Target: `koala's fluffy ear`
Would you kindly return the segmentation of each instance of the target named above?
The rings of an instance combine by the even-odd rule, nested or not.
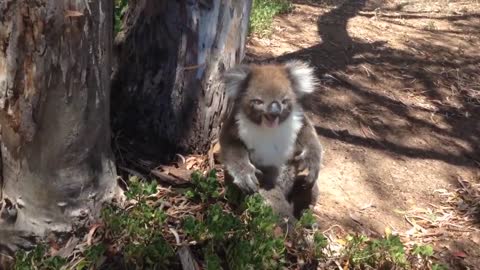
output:
[[[289,73],[290,77],[293,82],[294,91],[300,96],[314,92],[318,85],[318,81],[316,77],[314,68],[305,62],[298,60],[292,60],[285,63],[285,67]]]
[[[223,76],[223,80],[225,84],[225,90],[228,97],[234,99],[238,96],[245,81],[248,77],[251,71],[250,66],[246,65],[238,65],[226,71]]]

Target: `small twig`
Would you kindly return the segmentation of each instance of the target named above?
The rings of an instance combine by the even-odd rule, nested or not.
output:
[[[472,196],[470,188],[469,188],[464,184],[462,179],[460,178],[462,177],[457,177],[457,181],[470,196]]]
[[[422,232],[427,230],[424,228],[412,221],[406,216],[404,216],[407,222],[411,225],[416,229],[418,229],[419,228]]]
[[[187,180],[183,179],[172,176],[166,173],[162,172],[158,170],[150,170],[151,174],[155,176],[161,181],[169,184],[175,186],[191,183]]]
[[[341,226],[337,224],[333,224],[335,225],[330,226],[328,229],[323,231],[322,233],[325,234],[329,231],[333,229],[334,227],[338,227],[342,232],[345,232],[345,229]]]
[[[181,161],[181,165],[184,165],[186,162],[186,160],[184,156],[182,155],[177,153],[176,155]]]
[[[170,227],[169,230],[174,236],[175,238],[175,242],[176,240],[177,245],[181,245],[180,238],[178,233],[175,229]]]

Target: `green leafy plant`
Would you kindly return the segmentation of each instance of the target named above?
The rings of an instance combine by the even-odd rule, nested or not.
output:
[[[104,244],[100,243],[100,244],[91,246],[84,251],[84,256],[83,260],[78,263],[75,268],[75,270],[94,269],[98,268],[101,265],[102,261],[101,259],[104,255],[106,251],[106,247]]]
[[[246,209],[243,214],[246,231],[239,236],[239,242],[244,244],[238,245],[233,245],[230,250],[233,254],[237,253],[242,254],[250,254],[249,257],[242,256],[245,260],[244,265],[250,266],[254,269],[273,269],[280,268],[285,262],[285,249],[283,235],[276,236],[274,232],[280,220],[278,216],[273,211],[271,207],[267,205],[259,194],[255,194],[246,198]],[[242,265],[238,263],[235,265]]]
[[[236,217],[231,214],[224,211],[219,204],[214,204],[208,209],[203,221],[196,219],[189,215],[184,221],[184,228],[186,232],[193,237],[196,241],[202,241],[211,239],[214,241],[219,241],[227,239],[229,232],[237,229],[240,225],[240,221]]]
[[[15,258],[14,270],[26,270],[35,269],[54,270],[61,269],[67,262],[65,259],[57,256],[48,256],[47,247],[42,244],[36,246],[33,250],[27,252],[22,250],[17,252]]]
[[[127,198],[134,199],[137,201],[134,205],[127,210],[114,206],[108,206],[103,209],[102,214],[106,229],[109,233],[108,237],[114,239],[118,242],[125,243],[123,247],[123,256],[127,265],[143,268],[159,267],[163,267],[167,268],[174,254],[173,249],[163,237],[163,227],[167,217],[162,209],[149,202],[146,198],[151,195],[156,193],[156,182],[146,183],[134,178],[130,178],[130,188],[126,194]]]
[[[191,204],[198,206],[201,210],[180,220],[173,220],[158,206],[161,201],[156,182],[142,181],[135,177],[129,178],[129,188],[126,195],[129,200],[127,208],[109,204],[102,211],[103,228],[101,230],[104,242],[97,242],[81,250],[81,258],[72,263],[60,257],[51,256],[46,246],[40,245],[31,251],[20,251],[16,254],[15,269],[73,269],[79,270],[92,269],[104,269],[113,249],[126,269],[172,269],[178,261],[173,248],[166,238],[166,224],[178,224],[177,231],[188,240],[196,240],[192,248],[205,269],[284,269],[308,267],[328,262],[330,254],[338,257],[339,253],[331,253],[328,240],[317,228],[316,219],[311,210],[306,210],[295,224],[284,224],[260,195],[240,196],[241,200],[235,209],[220,195],[222,186],[218,181],[216,171],[211,171],[205,176],[197,172],[192,174],[192,186],[187,194]],[[345,265],[350,269],[415,269],[419,266],[423,269],[444,270],[445,266],[433,263],[434,249],[430,246],[414,246],[410,251],[406,250],[399,237],[389,234],[379,239],[370,239],[363,235],[349,236],[341,253]],[[303,261],[303,266],[297,262]]]
[[[186,191],[186,196],[191,199],[199,199],[203,202],[214,199],[217,199],[220,195],[219,189],[220,185],[216,177],[216,170],[211,170],[205,177],[199,172],[192,173],[191,178],[192,183],[193,187]]]
[[[372,240],[362,235],[358,235],[356,236],[351,236],[347,238],[348,243],[345,250],[346,256],[349,260],[351,265],[361,267],[369,266],[370,267],[383,267],[386,265],[393,265],[399,267],[405,267],[407,264],[405,249],[399,237],[395,235],[388,235],[381,239],[374,239]]]
[[[410,254],[418,256],[422,259],[423,263],[423,267],[427,269],[438,270],[444,270],[448,269],[447,267],[441,264],[433,263],[431,263],[431,259],[432,259],[434,254],[434,250],[432,246],[428,245],[414,245]],[[429,267],[430,263],[432,265]]]
[[[253,0],[252,10],[250,16],[249,29],[250,33],[254,33],[262,36],[267,35],[271,32],[271,27],[274,17],[279,14],[289,12],[293,6],[290,0]]]
[[[127,198],[127,199],[131,199],[142,200],[146,196],[152,195],[152,194],[156,193],[157,189],[157,182],[155,181],[148,182],[142,181],[137,177],[133,176],[129,178],[129,187],[125,194]]]
[[[115,0],[114,13],[114,32],[116,33],[120,32],[121,28],[121,22],[124,15],[128,7],[128,0]]]
[[[275,269],[281,266],[284,262],[284,254],[285,248],[283,242],[283,238],[275,235],[274,230],[278,222],[278,218],[273,212],[271,207],[267,206],[259,195],[248,196],[245,202],[245,209],[240,216],[236,216],[229,212],[225,211],[220,203],[212,204],[202,217],[195,218],[191,216],[184,220],[184,229],[187,234],[207,247],[204,252],[207,269],[219,269],[215,267],[221,263],[222,258],[219,254],[224,253],[223,258],[231,269]]]
[[[328,246],[328,239],[322,233],[317,231],[318,232],[315,232],[313,237],[314,241],[314,254],[316,258],[320,258],[325,257],[325,255],[322,250]]]
[[[431,270],[448,270],[449,268],[447,266],[440,264],[433,263],[431,267]]]
[[[316,222],[316,220],[311,210],[309,209],[303,212],[301,217],[299,220],[298,224],[303,227],[312,227]]]
[[[428,258],[434,255],[433,247],[429,245],[422,246],[424,245],[416,245],[413,247],[412,254],[422,256],[420,257]]]
[[[209,270],[213,270],[222,269],[222,261],[221,259],[216,253],[213,246],[209,245],[211,246],[207,246],[204,251],[206,264],[206,269]]]
[[[312,211],[309,209],[302,213],[302,215],[297,222],[293,234],[289,237],[295,241],[291,241],[297,250],[302,250],[300,255],[302,259],[309,262],[320,259],[325,257],[323,250],[328,246],[328,240],[322,233],[317,230],[316,226],[316,220],[314,216]]]
[[[160,262],[166,266],[169,260],[173,255],[172,249],[163,237],[162,227],[166,219],[166,214],[158,208],[152,206],[144,201],[140,201],[128,211],[110,206],[103,211],[103,216],[107,229],[112,233],[111,238],[118,239],[127,244],[124,246],[125,260],[129,263],[139,266],[139,265],[151,267],[155,266]]]

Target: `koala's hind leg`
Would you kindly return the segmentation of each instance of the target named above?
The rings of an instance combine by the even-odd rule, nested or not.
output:
[[[300,218],[304,210],[308,209],[317,202],[319,191],[315,180],[312,184],[308,179],[307,181],[308,174],[299,173],[298,168],[292,164],[288,164],[283,171],[277,180],[277,188],[283,192],[285,202],[291,207],[287,210],[290,211],[290,215],[298,219]]]
[[[301,175],[296,177],[296,179],[292,181],[293,184],[289,190],[286,197],[287,201],[292,205],[293,210],[293,214],[296,218],[300,218],[304,210],[308,209],[317,202],[319,194],[318,186],[316,180],[313,184],[313,186],[305,179],[306,177],[305,175]]]
[[[265,199],[266,203],[272,207],[273,211],[283,219],[286,218],[291,222],[295,222],[296,218],[294,215],[294,211],[293,206],[286,198],[283,191],[277,187],[269,190],[260,189],[259,192],[261,196]]]
[[[271,206],[274,212],[282,218],[288,218],[289,221],[294,222],[295,220],[293,204],[289,202],[286,195],[289,189],[293,186],[288,183],[291,177],[287,177],[287,173],[286,170],[278,171],[262,169],[266,171],[260,176],[259,174],[260,187],[258,192],[269,206]],[[234,208],[239,208],[247,195],[237,186],[233,182],[233,177],[225,170],[225,185],[227,189],[227,198],[229,202]]]

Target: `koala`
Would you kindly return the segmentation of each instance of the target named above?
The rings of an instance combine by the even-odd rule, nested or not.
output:
[[[313,187],[319,174],[323,150],[313,126],[305,113],[301,104],[301,99],[315,90],[317,85],[317,80],[314,75],[314,69],[304,62],[293,60],[283,64],[239,65],[225,72],[224,79],[226,93],[233,103],[231,110],[225,119],[220,134],[220,159],[225,169],[226,174],[233,179],[233,183],[245,193],[250,194],[258,191],[260,187],[268,190],[277,185],[277,179],[292,179],[288,177],[279,177],[293,170],[294,175],[304,173],[304,182],[308,185]],[[282,184],[293,186],[292,182]]]

